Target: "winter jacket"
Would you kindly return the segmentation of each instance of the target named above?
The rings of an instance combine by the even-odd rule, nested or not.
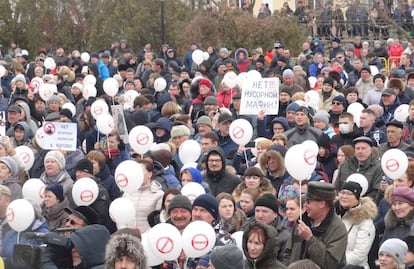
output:
[[[365,269],[369,269],[368,260],[368,254],[375,237],[375,227],[373,221],[377,214],[377,209],[376,205],[372,199],[368,197],[362,197],[360,200],[360,204],[340,214],[345,225],[348,235],[348,241],[346,249],[346,263],[352,265],[358,265],[364,267]],[[341,211],[339,203],[336,204],[337,213]]]
[[[209,165],[207,163],[206,169],[206,173],[202,179],[209,184],[212,196],[217,196],[218,193],[225,192],[231,194],[240,182],[239,177],[226,171],[226,159],[224,153],[222,149],[218,147],[212,147],[207,154],[206,159],[207,161],[211,154],[216,154],[220,156],[222,164],[222,168],[219,172],[214,172],[209,169]]]
[[[331,142],[331,143],[335,145],[337,149],[344,145],[352,145],[354,139],[363,135],[362,131],[358,128],[356,124],[354,124],[352,132],[346,134],[340,133],[332,137]]]
[[[266,178],[262,178],[260,181],[260,184],[258,188],[257,188],[259,192],[259,197],[263,195],[264,194],[269,193],[273,195],[276,195],[276,192],[270,180]],[[240,197],[243,190],[247,188],[245,181],[243,180],[236,188],[233,192],[232,195],[236,201],[237,203],[240,199]]]
[[[72,178],[76,178],[75,173],[76,172],[75,169],[77,163],[85,157],[83,153],[80,149],[76,149],[75,151],[68,151],[68,154],[65,159],[66,159],[65,169]]]
[[[102,225],[95,224],[93,225],[89,225],[75,231],[70,235],[70,239],[81,257],[82,257],[82,263],[74,268],[103,269],[105,268],[105,247],[110,238],[109,231]]]
[[[12,176],[7,178],[1,184],[9,188],[11,192],[11,201],[23,198],[21,181],[17,178]]]
[[[279,249],[277,241],[278,233],[274,227],[264,224],[259,222],[253,221],[246,229],[243,234],[242,245],[244,254],[246,258],[245,267],[247,269],[280,269],[287,267],[277,260],[277,254]],[[265,231],[266,237],[266,241],[262,253],[255,259],[250,258],[247,247],[248,235],[250,230],[255,227],[259,227]]]
[[[66,193],[67,193],[68,190],[72,188],[73,184],[73,180],[66,170],[62,170],[56,175],[52,176],[48,176],[46,173],[47,172],[43,172],[40,177],[40,180],[47,185],[53,183],[57,183],[63,186],[63,192]]]
[[[219,138],[219,147],[224,151],[226,160],[227,159],[232,159],[239,146],[239,145],[234,142],[231,138],[230,135],[224,136],[222,136],[219,130],[215,132]]]
[[[325,101],[323,98],[323,90],[321,89],[320,88],[317,92],[319,96],[319,109],[329,111],[332,104],[333,99],[338,96],[343,96],[343,94],[334,89],[332,89],[331,94]]]
[[[345,264],[346,255],[345,257],[347,241],[347,231],[345,226],[341,219],[335,214],[334,209],[332,209],[319,226],[312,227],[311,220],[305,212],[302,216],[302,219],[305,224],[311,228],[313,235],[308,241],[303,240],[297,232],[298,228],[296,222],[294,225],[291,236],[288,241],[284,254],[283,263],[288,264],[298,260],[307,258],[319,265],[321,269],[328,269],[339,268],[339,265]]]
[[[122,256],[128,256],[136,261],[136,265],[135,269],[147,268],[145,261],[147,260],[144,249],[138,237],[126,233],[120,234],[112,237],[109,241],[106,246],[105,259],[105,268],[110,269],[115,269],[115,261]]]
[[[64,209],[69,207],[69,202],[67,198],[63,198],[65,199],[63,201],[58,203],[54,206],[50,208],[46,208],[43,203],[42,208],[42,215],[46,218],[48,225],[50,231],[51,231],[56,228],[61,228],[65,226],[66,220],[69,215]]]
[[[377,158],[373,152],[363,164],[359,165],[358,161],[354,155],[342,165],[339,169],[338,176],[335,182],[335,186],[337,191],[341,190],[342,187],[348,177],[349,176],[354,173],[359,173],[363,174],[366,178],[368,182],[368,189],[365,196],[368,196],[375,199],[380,190],[380,183],[382,179],[383,174],[380,162]]]
[[[115,179],[113,175],[111,175],[109,168],[105,163],[104,165],[100,171],[96,174],[96,177],[100,178],[103,185],[107,190],[110,197],[111,202],[112,201],[122,196],[122,194],[120,190],[115,181]]]
[[[382,116],[382,118],[384,121],[386,123],[393,120],[395,111],[401,104],[401,103],[398,97],[395,100],[394,104],[391,105],[386,107],[381,99],[380,104],[380,106],[383,108],[384,112]]]
[[[400,139],[400,143],[395,147],[391,147],[389,143],[387,142],[382,143],[378,148],[381,157],[387,150],[392,149],[400,149],[401,151],[405,151],[410,145],[401,140]]]
[[[414,210],[411,210],[406,217],[402,218],[397,218],[397,217],[392,209],[390,207],[387,214],[384,219],[385,226],[385,230],[382,238],[382,242],[381,243],[388,239],[393,238],[397,238],[403,240],[406,236],[410,234],[410,228],[413,226],[414,222]]]
[[[161,185],[154,179],[149,186],[141,186],[138,190],[133,193],[124,193],[122,197],[129,199],[132,203],[136,209],[135,216],[135,223],[132,219],[130,227],[138,227],[143,233],[151,228],[147,220],[148,215],[155,210],[160,210],[162,205],[162,200],[164,193],[162,190]],[[118,229],[125,228],[118,225]]]
[[[303,141],[310,140],[317,142],[318,139],[322,133],[322,131],[316,128],[309,125],[307,125],[303,128],[296,127],[292,129],[291,129],[286,132],[285,133],[288,139],[288,147],[290,147],[294,145],[302,143]]]

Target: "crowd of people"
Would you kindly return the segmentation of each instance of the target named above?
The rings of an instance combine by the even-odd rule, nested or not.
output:
[[[32,62],[27,51],[12,43],[10,49],[0,62],[1,82],[0,110],[4,111],[3,118],[4,133],[0,139],[0,198],[1,256],[8,268],[34,268],[19,262],[13,248],[17,244],[41,245],[41,241],[23,237],[24,232],[53,233],[63,228],[69,243],[63,249],[48,245],[42,253],[38,268],[149,268],[140,235],[160,223],[169,223],[182,232],[192,221],[205,221],[216,230],[216,246],[210,253],[199,258],[186,257],[184,252],[174,261],[165,261],[154,268],[376,268],[411,268],[414,263],[414,237],[412,224],[414,219],[414,150],[412,146],[414,119],[414,79],[411,44],[404,48],[398,37],[389,38],[386,45],[380,41],[370,44],[357,35],[353,44],[342,46],[340,37],[332,39],[330,50],[325,50],[320,39],[316,37],[304,42],[299,57],[292,57],[289,49],[279,42],[266,51],[261,48],[216,49],[212,46],[205,48],[208,55],[199,65],[193,61],[193,53],[201,47],[193,41],[184,57],[179,57],[175,49],[164,44],[157,55],[148,42],[139,53],[134,54],[127,41],[114,39],[110,47],[87,55],[76,50],[67,55],[61,46],[53,53],[48,49],[40,49]],[[240,115],[243,83],[229,88],[224,77],[231,71],[237,73],[256,71],[264,78],[280,79],[278,115],[270,115],[258,110],[256,115]],[[146,125],[152,132],[156,145],[144,154],[135,152],[123,132],[116,127],[108,135],[99,131],[91,107],[95,101],[103,101],[110,107],[115,104],[122,107],[127,133],[137,126]],[[8,225],[7,208],[12,201],[24,198],[22,187],[29,178],[38,178],[46,185],[42,205],[34,203],[35,221],[22,233],[15,231]],[[284,159],[288,149],[307,140],[315,141],[319,148],[316,167],[307,180],[296,179],[287,171]],[[77,150],[44,149],[36,133],[48,122],[77,123]],[[123,193],[114,179],[116,168],[126,159],[138,162],[143,171],[142,186],[133,192]],[[381,158],[389,149],[400,149],[408,158],[408,167],[401,177],[389,179],[381,167]],[[135,205],[134,227],[121,227],[109,216],[110,203],[121,196]],[[99,187],[97,198],[90,206],[77,205],[72,194],[74,183],[85,178],[93,179]],[[236,119],[244,119],[253,126],[252,145],[239,145],[230,137],[230,126]],[[184,164],[179,152],[187,139],[199,142],[201,153],[193,165]],[[190,182],[200,184],[205,192],[192,201],[180,192]],[[23,145],[29,147],[35,156],[33,165],[28,170],[15,148]],[[84,77],[95,76],[96,97],[85,94]],[[104,88],[104,81],[111,77],[119,83],[115,96],[109,96]],[[39,92],[39,82],[56,85],[57,93],[46,97]],[[314,91],[319,98],[316,104],[306,103],[305,94]],[[347,112],[347,107],[358,102],[363,108],[359,114]],[[362,182],[347,181],[356,172],[366,177]],[[243,230],[242,242],[235,248],[236,241],[231,235]],[[401,105],[407,105],[407,116],[400,120]],[[155,82],[162,77],[167,85],[160,89]],[[381,58],[393,60],[391,66],[385,66]],[[132,91],[139,95],[132,100],[126,100]],[[77,109],[68,109],[68,103]]]

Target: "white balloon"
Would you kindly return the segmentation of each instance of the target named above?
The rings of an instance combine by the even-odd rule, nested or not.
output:
[[[104,100],[99,99],[95,101],[94,101],[91,106],[91,112],[92,116],[96,119],[101,115],[108,114],[109,112],[109,108],[107,104]]]
[[[99,191],[98,185],[97,184],[93,179],[89,178],[79,178],[81,179],[77,179],[72,188],[72,197],[74,201],[77,206],[88,206],[95,202],[97,198]]]
[[[371,75],[374,76],[379,73],[379,70],[377,66],[373,65],[369,65],[371,71]]]
[[[84,86],[88,85],[92,85],[95,86],[96,84],[96,77],[94,75],[90,74],[89,74],[85,76],[83,80],[83,84]]]
[[[210,55],[209,54],[206,50],[204,53],[203,51],[203,60],[206,61],[208,60]]]
[[[319,94],[314,90],[310,90],[305,93],[305,101],[308,106],[314,108],[318,106],[319,102]]]
[[[152,131],[146,126],[142,125],[141,126],[137,126],[133,128],[130,132],[128,136],[129,142],[133,150],[137,153],[142,155],[146,153],[151,147],[154,139]]]
[[[39,92],[39,89],[42,84],[44,84],[44,83],[43,79],[38,77],[34,77],[31,81],[30,84],[31,90],[32,88],[32,93],[35,94]]]
[[[234,233],[230,236],[235,240],[236,246],[242,251],[244,258],[245,259],[247,258],[244,256],[243,245],[243,236],[244,232],[242,231],[238,231]]]
[[[45,149],[44,143],[46,142],[45,139],[45,134],[43,128],[38,128],[38,130],[36,132],[35,136],[35,140],[39,146],[40,148]]]
[[[144,176],[143,170],[140,164],[135,161],[131,160],[127,160],[120,163],[116,169],[114,175],[116,183],[121,190],[128,193],[133,193],[137,191],[141,186],[143,182]]]
[[[187,225],[183,231],[182,236],[182,244],[183,250],[187,257],[193,258],[197,258],[202,256],[208,253],[214,246],[216,241],[216,237],[214,229],[211,224],[204,221],[194,221]]]
[[[44,61],[44,66],[48,69],[52,70],[56,68],[56,64],[55,60],[51,57],[47,57]]]
[[[248,73],[246,72],[242,72],[238,74],[237,80],[237,84],[241,89],[243,86],[244,81],[246,81],[248,77]]]
[[[88,63],[90,60],[90,56],[88,52],[82,52],[80,57],[81,59],[84,63]]]
[[[203,61],[203,51],[199,50],[201,49],[198,49],[194,50],[192,54],[192,58],[193,62],[197,64],[198,65],[200,65]]]
[[[201,152],[201,148],[199,143],[197,141],[193,140],[190,139],[185,141],[180,145],[178,153],[179,158],[183,164],[184,164],[197,161],[200,156]]]
[[[115,126],[115,123],[113,118],[112,115],[108,114],[103,114],[99,116],[96,121],[96,125],[100,133],[107,135],[112,132]]]
[[[25,167],[25,171],[29,171],[32,166],[33,166],[34,160],[35,159],[34,156],[33,150],[27,146],[23,145],[15,148],[16,154],[20,159],[23,163]]]
[[[237,119],[231,123],[229,130],[231,139],[237,144],[240,145],[246,145],[251,139],[253,135],[253,128],[250,123],[247,120],[243,119]]]
[[[103,82],[103,88],[106,94],[112,97],[113,97],[117,94],[119,89],[118,82],[115,78],[112,77],[107,79]]]
[[[381,166],[383,171],[389,178],[394,179],[394,180],[399,178],[406,172],[408,165],[408,159],[406,155],[402,150],[398,149],[389,149],[382,155],[381,160]]]
[[[89,97],[96,97],[97,93],[97,90],[95,86],[90,84],[87,84],[83,87],[82,92],[83,97],[86,101]]]
[[[6,215],[6,219],[9,226],[14,230],[18,232],[21,232],[25,230],[30,227],[35,218],[35,214],[34,209],[31,203],[24,199],[16,199],[9,204],[7,208]]]
[[[148,243],[150,251],[160,258],[167,261],[171,261],[178,258],[182,250],[182,238],[180,233],[176,227],[170,224],[166,223],[161,223],[151,228],[148,234]]]
[[[57,91],[56,85],[52,84],[44,83],[45,84],[41,84],[39,88],[39,94],[42,99],[47,102],[48,99]],[[56,88],[56,91],[55,90]]]
[[[247,76],[246,80],[251,81],[259,80],[263,77],[262,76],[257,70],[251,70],[247,72]]]
[[[134,228],[135,226],[135,208],[133,204],[130,199],[124,198],[118,198],[111,202],[109,209],[109,213],[112,220],[118,225],[127,225],[125,226],[130,227]]]
[[[319,147],[317,143],[315,141],[311,140],[307,140],[303,142],[302,141],[302,145],[306,148],[304,149],[308,149],[310,150],[317,156],[319,152]]]
[[[24,199],[30,200],[34,202],[39,205],[43,202],[44,196],[45,184],[38,178],[31,178],[24,183],[22,189],[22,194]]]
[[[166,88],[167,84],[166,80],[162,77],[157,78],[154,82],[154,89],[158,92],[164,91]]]
[[[144,253],[147,259],[147,265],[152,267],[157,266],[163,263],[164,261],[163,259],[157,256],[149,249],[148,242],[148,233],[142,233],[141,236],[141,242],[143,246],[144,250]]]
[[[360,117],[361,113],[364,108],[364,107],[361,103],[357,102],[350,104],[347,109],[347,112],[351,113],[353,115],[354,119],[354,121],[357,125],[359,128],[360,121]]]
[[[308,149],[303,144],[298,144],[289,148],[285,156],[285,165],[287,170],[292,177],[300,181],[306,179],[311,175],[315,168],[317,163],[317,156],[312,150]]]
[[[139,96],[139,93],[137,91],[133,90],[128,90],[124,95],[124,99],[126,103],[127,104],[131,106],[132,108],[133,106],[133,105],[135,98]]]
[[[228,71],[230,72],[226,72],[224,76],[223,81],[228,87],[233,88],[237,85],[237,81],[238,77],[236,73],[232,71]]]
[[[0,65],[0,77],[3,77],[5,74],[6,70],[4,66],[2,65]]]
[[[364,196],[366,193],[368,189],[368,182],[365,176],[359,173],[354,173],[347,177],[346,182],[350,182],[349,181],[358,183],[361,186],[362,190],[360,196]]]
[[[401,105],[397,107],[394,113],[394,118],[400,122],[405,122],[409,114],[409,105],[407,104],[401,104]]]
[[[72,116],[76,115],[76,108],[74,104],[70,102],[66,102],[62,107],[62,109],[67,109],[71,111],[72,115]]]
[[[311,89],[314,89],[317,82],[317,78],[312,76],[311,75],[308,79],[310,86]]]
[[[203,194],[205,194],[205,190],[203,186],[200,184],[196,182],[189,182],[183,186],[181,190],[181,194],[188,197],[191,202],[192,202],[199,196]]]

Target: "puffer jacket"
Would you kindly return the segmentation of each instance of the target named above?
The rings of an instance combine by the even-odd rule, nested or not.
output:
[[[375,227],[373,220],[377,214],[377,206],[370,197],[362,197],[360,200],[360,204],[342,213],[342,219],[348,232],[348,241],[346,249],[346,263],[352,265],[358,265],[364,267],[365,269],[369,269],[368,260],[368,254],[375,237]],[[336,208],[338,214],[341,210],[338,202]]]
[[[245,267],[247,269],[276,269],[287,268],[282,263],[277,260],[277,254],[278,250],[277,243],[278,233],[274,227],[258,222],[254,221],[247,227],[243,235],[242,244],[244,254],[246,258]],[[252,259],[249,254],[247,246],[248,236],[251,229],[257,227],[258,227],[264,230],[266,235],[266,241],[262,252],[256,259]]]

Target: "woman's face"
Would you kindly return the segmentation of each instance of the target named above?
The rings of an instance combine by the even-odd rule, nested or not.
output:
[[[50,191],[45,191],[44,194],[44,198],[43,198],[45,206],[48,208],[50,208],[59,203],[59,201],[58,199],[54,193]]]
[[[260,184],[260,177],[258,176],[252,175],[250,176],[246,176],[245,179],[245,183],[247,188],[258,188]]]
[[[145,164],[141,164],[143,163],[140,164],[144,174],[144,185],[149,185],[151,181],[152,177],[152,172],[148,171],[146,168]]]
[[[412,187],[412,181],[409,181],[408,177],[406,173],[405,173],[399,178],[394,180],[393,183],[395,188],[404,187]]]
[[[167,209],[168,209],[169,205],[171,201],[176,195],[171,193],[167,195],[164,203],[164,208]]]
[[[247,213],[251,211],[253,209],[254,205],[253,197],[249,194],[245,193],[242,193],[239,200],[240,204],[240,208],[241,208],[243,212]]]
[[[50,159],[45,160],[45,171],[46,175],[51,176],[57,175],[60,171],[61,171],[58,163],[53,159],[49,158]]]
[[[398,267],[397,263],[395,260],[389,253],[382,251],[379,255],[379,259],[380,269],[397,269]]]
[[[0,180],[4,180],[11,176],[11,172],[7,165],[5,163],[1,162],[0,163]]]
[[[395,214],[397,218],[403,218],[407,216],[413,209],[414,207],[406,202],[397,201],[392,203],[392,209]]]
[[[183,173],[181,179],[182,186],[184,186],[188,183],[193,181],[192,180],[191,176],[187,173]]]
[[[227,220],[227,219],[231,219],[234,213],[234,211],[235,209],[232,201],[227,199],[221,199],[219,203],[219,214],[221,218]]]
[[[93,172],[95,176],[100,170],[101,169],[99,165],[98,161],[97,161],[93,159],[89,159],[91,162],[93,166]]]
[[[345,161],[345,156],[344,152],[340,149],[339,148],[337,155],[337,160],[339,165],[342,165]]]
[[[344,208],[351,208],[359,203],[356,197],[351,191],[347,190],[341,190],[339,193],[339,201],[340,205]]]
[[[295,200],[288,200],[286,204],[286,215],[288,219],[288,221],[293,222],[294,222],[299,218],[300,212],[300,208],[298,204],[297,204]]]
[[[349,93],[346,97],[347,100],[349,104],[356,102],[358,99],[358,95],[355,93]]]
[[[258,233],[251,233],[249,237],[248,236],[247,246],[248,256],[249,254],[250,258],[254,259],[258,258],[263,251],[265,243],[263,239],[259,238],[259,237]]]

